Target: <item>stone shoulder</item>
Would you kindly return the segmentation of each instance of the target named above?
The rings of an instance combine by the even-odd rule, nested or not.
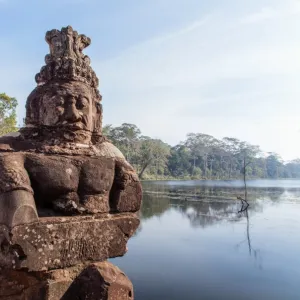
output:
[[[56,155],[72,155],[95,156],[102,157],[111,158],[124,163],[124,164],[128,164],[124,156],[120,150],[114,145],[108,141],[103,141],[103,142],[88,146],[80,145],[73,145],[69,146],[65,145],[63,147],[58,145],[49,146],[38,143],[32,143],[29,141],[25,141],[19,138],[18,135],[8,135],[0,137],[0,153],[15,152],[35,152]]]
[[[35,146],[34,144],[28,141],[26,141],[20,138],[20,136],[19,132],[15,132],[17,133],[11,133],[0,137],[0,153],[7,152],[11,152],[30,151],[34,151],[36,147]]]
[[[117,160],[124,160],[125,162],[125,158],[121,151],[115,146],[111,143],[107,141],[104,141],[104,142],[97,144],[93,147],[95,147],[95,151],[98,157],[99,156],[104,156],[108,158],[113,158]]]
[[[114,159],[116,163],[116,167],[120,174],[125,174],[125,173],[131,176],[133,181],[139,181],[138,177],[135,170],[134,169],[131,165],[126,159],[122,153],[116,146],[111,143],[107,141],[105,141],[101,143],[96,145],[96,151],[95,151],[97,156],[103,156],[108,158],[112,158]]]

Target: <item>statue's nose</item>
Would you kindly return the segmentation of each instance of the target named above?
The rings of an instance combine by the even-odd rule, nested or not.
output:
[[[80,120],[80,115],[74,103],[73,103],[69,105],[66,112],[65,117],[67,121],[75,122]]]

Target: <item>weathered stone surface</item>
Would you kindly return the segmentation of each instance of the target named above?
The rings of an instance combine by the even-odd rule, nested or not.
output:
[[[89,58],[81,51],[91,43],[90,39],[77,33],[69,26],[60,30],[52,30],[46,33],[46,40],[50,47],[50,54],[46,56],[46,65],[37,76],[38,85],[28,97],[26,105],[26,127],[22,128],[19,136],[8,136],[0,138],[0,210],[0,223],[12,228],[20,224],[35,222],[41,217],[52,215],[78,215],[114,212],[136,212],[140,208],[142,196],[142,190],[137,174],[118,149],[110,143],[102,134],[102,108],[100,104],[101,97],[97,89],[98,81],[90,66]]]
[[[36,87],[27,99],[26,108],[26,127],[21,130],[22,135],[27,139],[39,141],[45,139],[49,142],[58,144],[64,141],[83,143],[90,143],[92,135],[101,135],[102,115],[102,107],[95,95],[92,88],[81,82],[51,81],[44,85]]]
[[[67,300],[76,299],[97,300],[121,300],[119,299],[129,300],[134,299],[133,290],[132,284],[128,278],[120,269],[113,265],[107,262],[104,262],[91,265],[84,269],[74,281],[61,299],[62,300]]]
[[[95,263],[87,265],[78,265],[74,267],[43,272],[36,272],[16,271],[12,270],[0,272],[0,300],[74,300],[78,299],[93,300],[134,300],[132,284],[126,275],[118,268],[110,263],[106,261],[105,262]]]
[[[41,218],[39,222],[25,225],[20,225],[13,228],[10,232],[2,226],[2,238],[1,242],[0,267],[3,269],[18,269],[25,268],[31,271],[39,271],[58,268],[63,268],[90,261],[103,261],[109,258],[125,255],[126,251],[126,244],[139,225],[139,219],[132,214],[118,214],[114,215],[108,214],[107,215],[79,217],[63,217]]]
[[[26,222],[25,217],[30,215],[29,221],[37,221],[37,216],[58,215],[90,214],[110,212],[135,212],[139,210],[141,204],[142,192],[139,180],[131,166],[123,158],[110,156],[78,156],[29,153],[25,152],[0,153],[0,168],[2,172],[0,176],[0,219],[5,224],[13,226]],[[26,214],[22,213],[26,210]]]
[[[99,81],[95,73],[90,66],[90,58],[82,53],[83,49],[87,47],[91,44],[90,38],[76,32],[70,25],[66,27],[61,29],[61,31],[54,29],[46,33],[46,40],[50,48],[50,54],[46,55],[45,60],[46,64],[36,76],[36,82],[40,85],[44,84],[49,81],[55,79],[79,81],[86,83],[94,88],[98,88]]]

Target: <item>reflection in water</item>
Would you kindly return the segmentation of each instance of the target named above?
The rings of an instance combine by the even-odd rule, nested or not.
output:
[[[238,250],[243,244],[247,243],[249,256],[253,257],[259,268],[262,269],[262,257],[259,249],[253,248],[251,238],[250,217],[257,213],[263,213],[264,203],[268,202],[275,204],[284,198],[285,194],[287,198],[291,199],[292,194],[296,199],[300,197],[300,189],[296,187],[285,188],[281,187],[252,187],[248,189],[248,196],[249,206],[244,202],[242,202],[236,198],[244,194],[244,188],[235,186],[227,186],[223,187],[210,185],[189,187],[177,185],[173,186],[148,182],[144,183],[144,191],[143,204],[141,212],[141,219],[149,219],[153,217],[159,217],[169,210],[174,209],[189,220],[190,224],[194,229],[198,227],[205,228],[223,222],[241,222],[244,217],[245,221],[245,238],[235,246]],[[138,232],[142,231],[141,227]]]
[[[246,227],[245,234],[246,238],[244,240],[237,244],[236,248],[239,249],[240,246],[246,242],[247,242],[249,254],[250,257],[253,257],[258,264],[259,269],[263,270],[262,263],[262,257],[261,257],[259,249],[254,249],[252,246],[252,244],[250,232],[250,220],[248,211],[249,207],[250,206],[246,205],[243,203],[240,210],[237,213],[238,217],[244,217],[246,220]]]
[[[151,218],[155,216],[159,217],[161,215],[170,208],[170,199],[166,197],[162,197],[161,195],[155,194],[150,194],[144,193],[143,197],[143,201],[142,208],[140,213],[142,219],[147,219]]]
[[[129,242],[129,252],[123,257],[112,262],[125,271],[134,284],[136,299],[208,300],[223,299],[237,300],[242,299],[255,300],[259,299],[286,300],[300,299],[299,281],[300,273],[300,262],[298,258],[300,250],[300,242],[298,238],[300,230],[300,183],[285,181],[276,188],[273,180],[269,186],[264,182],[250,183],[248,191],[250,207],[246,210],[241,209],[241,202],[235,198],[243,195],[243,189],[237,184],[219,182],[217,187],[211,184],[195,182],[147,182],[143,183],[144,192],[143,205],[140,213],[141,225],[138,232]]]
[[[204,227],[216,224],[216,223],[226,221],[234,221],[239,220],[241,212],[249,221],[249,215],[263,211],[263,202],[270,202],[275,204],[285,195],[291,199],[291,194],[297,199],[300,195],[300,188],[264,187],[252,187],[248,188],[248,200],[250,206],[246,211],[245,206],[241,208],[240,201],[236,198],[244,194],[243,188],[239,187],[226,186],[221,188],[220,186],[196,186],[191,188],[190,186],[171,185],[146,181],[143,185],[144,192],[143,203],[141,214],[141,219],[148,219],[155,216],[159,217],[165,213],[169,209],[174,208],[190,220],[191,226],[196,227]]]

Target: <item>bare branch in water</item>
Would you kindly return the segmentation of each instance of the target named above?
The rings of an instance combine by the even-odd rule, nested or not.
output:
[[[239,196],[238,195],[237,199],[240,200],[242,205],[240,210],[237,212],[240,213],[247,210],[249,206],[249,204],[246,200]]]

